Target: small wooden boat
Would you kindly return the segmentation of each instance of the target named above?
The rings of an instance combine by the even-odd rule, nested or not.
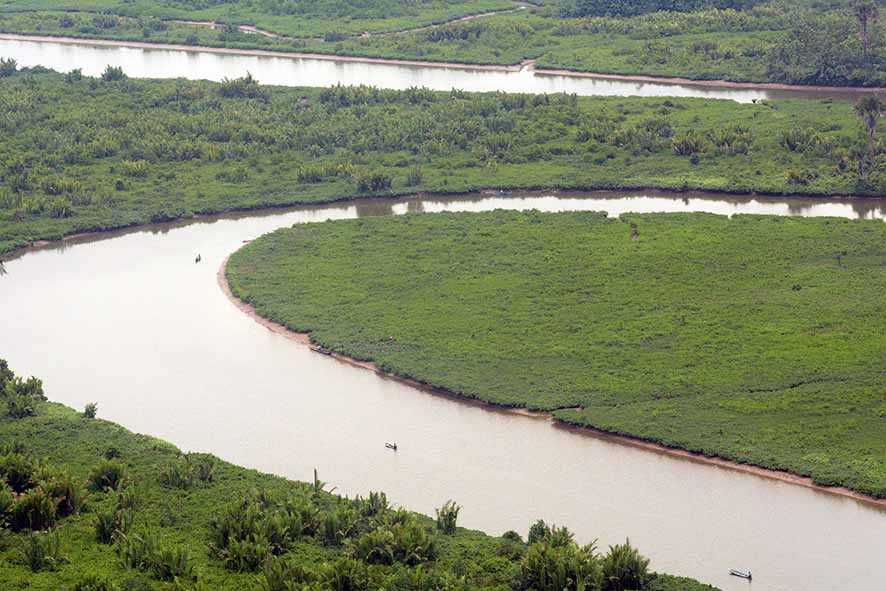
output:
[[[752,580],[752,576],[751,571],[743,571],[735,569],[730,569],[729,574],[736,577],[743,578],[748,580]]]
[[[326,355],[332,355],[331,351],[319,345],[315,345],[310,347],[314,352],[320,353]]]
[[[398,447],[396,443],[392,443],[386,442],[385,445],[386,448],[391,449],[395,451],[397,451]]]

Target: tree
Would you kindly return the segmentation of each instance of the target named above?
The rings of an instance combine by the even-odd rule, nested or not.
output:
[[[866,129],[867,135],[867,156],[861,160],[860,172],[863,179],[867,179],[869,164],[875,161],[877,154],[877,149],[876,136],[878,120],[886,109],[886,103],[876,95],[872,94],[863,97],[858,101],[854,107],[854,111],[858,115]]]
[[[878,6],[875,0],[853,0],[852,4],[852,8],[858,20],[859,32],[863,47],[863,55],[864,63],[867,64],[869,59],[870,45],[870,39],[869,26],[877,21],[879,15]]]
[[[16,73],[17,69],[17,60],[10,58],[8,59],[4,58],[0,58],[0,78],[11,76]]]

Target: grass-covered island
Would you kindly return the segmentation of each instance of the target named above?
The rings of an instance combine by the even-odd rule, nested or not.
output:
[[[176,80],[132,80],[120,69],[109,67],[101,78],[18,69],[16,63],[0,59],[0,254],[36,240],[230,210],[429,191],[454,193],[484,188],[553,188],[598,189],[633,188],[696,189],[741,192],[886,195],[886,158],[881,101],[867,96],[870,108],[857,113],[852,103],[823,100],[780,101],[749,104],[703,99],[581,98],[571,95],[479,94],[420,90],[388,91],[365,87],[317,89],[267,87],[248,78],[216,83]]]
[[[633,588],[649,591],[717,591],[693,580],[648,572],[648,561],[627,543],[606,549],[577,545],[568,529],[537,522],[523,536],[511,531],[498,538],[457,526],[458,504],[442,501],[435,520],[389,504],[383,492],[352,500],[331,494],[323,482],[295,482],[235,466],[206,454],[184,454],[167,442],[129,432],[121,426],[96,418],[96,407],[88,404],[83,413],[46,401],[40,380],[17,378],[0,359],[0,585],[4,590],[87,591],[366,591],[387,590],[444,591],[491,590],[540,591],[620,591]]]
[[[226,272],[233,294],[253,305],[259,314],[310,336],[324,347],[461,395],[503,405],[549,410],[562,420],[741,462],[811,476],[816,483],[843,486],[886,498],[886,298],[886,224],[879,221],[687,214],[625,215],[615,220],[596,213],[547,214],[498,212],[479,214],[429,214],[300,225],[263,236],[231,255]]]
[[[877,18],[884,11],[883,0],[604,0],[534,0],[530,3],[507,0],[346,0],[239,0],[150,2],[139,0],[0,0],[0,32],[203,46],[468,63],[514,64],[527,59],[536,60],[538,67],[581,71],[809,85],[886,86],[886,19]]]

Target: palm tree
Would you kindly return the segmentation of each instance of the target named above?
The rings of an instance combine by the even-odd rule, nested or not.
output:
[[[863,162],[861,168],[862,177],[866,179],[867,175],[867,164],[872,163],[876,157],[877,148],[876,139],[877,125],[880,117],[886,109],[886,103],[877,96],[872,94],[862,97],[856,104],[854,108],[856,114],[858,115],[865,127],[867,132],[867,162]]]
[[[877,2],[874,0],[853,0],[852,4],[852,8],[858,20],[859,26],[859,35],[862,41],[863,47],[863,59],[865,64],[867,64],[870,50],[870,42],[869,25],[875,22],[878,18],[879,14]]]

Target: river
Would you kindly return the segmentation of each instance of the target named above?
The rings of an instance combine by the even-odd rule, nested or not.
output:
[[[851,90],[813,90],[809,89],[773,90],[724,86],[593,78],[538,71],[532,68],[510,69],[479,68],[427,64],[413,65],[320,57],[300,57],[263,51],[153,46],[151,44],[61,39],[30,40],[16,35],[0,34],[0,57],[13,58],[22,66],[30,67],[39,65],[63,72],[79,67],[86,75],[97,76],[109,65],[121,67],[131,77],[204,79],[216,81],[243,76],[249,71],[260,83],[275,85],[325,87],[337,84],[354,85],[362,84],[394,89],[418,87],[447,91],[453,89],[482,92],[569,93],[586,96],[692,97],[733,100],[739,102],[767,99],[788,98],[854,100],[859,95]]]
[[[698,578],[730,591],[745,590],[747,582],[727,576],[728,568],[751,568],[756,590],[779,591],[886,588],[883,560],[886,512],[870,504],[750,474],[647,451],[554,426],[550,422],[440,397],[310,351],[307,347],[263,327],[234,306],[219,289],[216,274],[223,260],[244,242],[279,227],[322,220],[433,211],[478,211],[499,208],[610,211],[695,211],[886,218],[886,200],[793,200],[649,193],[544,195],[538,193],[372,200],[217,217],[81,238],[28,251],[4,264],[0,278],[0,308],[4,313],[0,352],[17,372],[42,376],[49,398],[77,408],[97,400],[101,417],[168,440],[187,450],[209,451],[231,462],[297,479],[310,480],[313,467],[343,495],[384,489],[394,502],[429,514],[451,497],[464,506],[459,524],[497,534],[512,528],[524,535],[535,518],[568,525],[583,543],[597,538],[602,547],[628,538],[652,559],[653,568]],[[400,447],[395,454],[383,442],[396,441]]]

